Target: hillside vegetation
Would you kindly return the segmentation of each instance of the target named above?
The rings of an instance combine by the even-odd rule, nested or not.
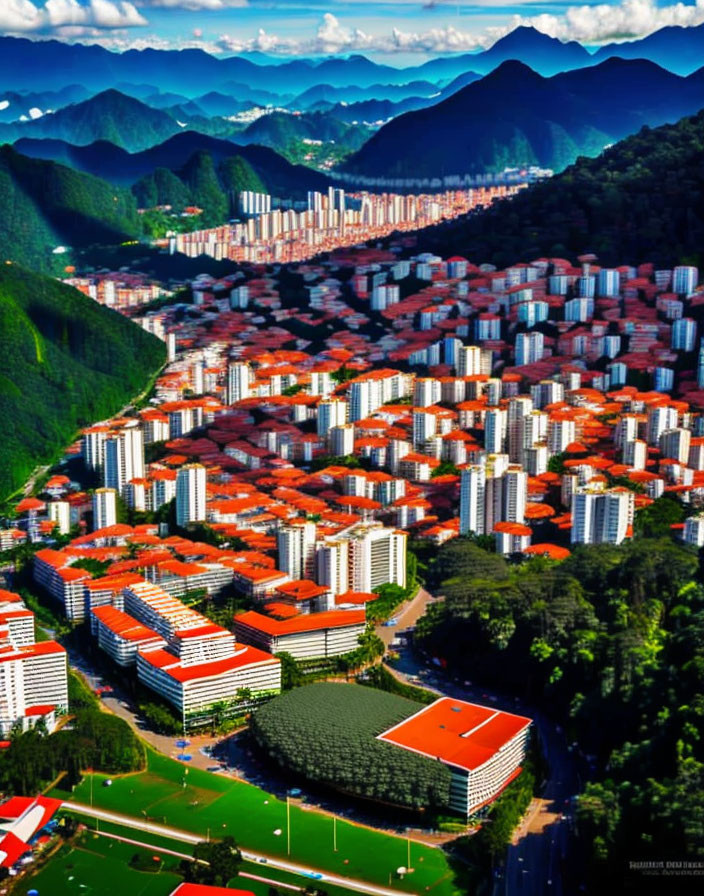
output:
[[[611,59],[598,65],[545,78],[518,61],[506,62],[480,81],[475,81],[436,105],[402,115],[383,126],[343,166],[350,172],[371,176],[428,177],[499,172],[507,167],[535,165],[561,171],[581,155],[595,156],[607,146],[634,133],[644,125],[655,126],[698,112],[704,105],[704,70],[683,79],[645,60]]]
[[[0,468],[0,498],[5,498],[23,483],[36,465],[49,460],[75,437],[77,428],[109,416],[142,390],[151,376],[165,361],[165,348],[162,342],[117,313],[100,305],[73,289],[46,277],[7,264],[0,267],[0,338],[3,348],[0,358],[0,416],[3,421],[3,437]]]
[[[17,153],[8,145],[0,148],[0,193],[3,199],[3,212],[0,216],[0,259],[10,260],[44,271],[54,271],[61,261],[51,252],[60,245],[79,247],[99,242],[114,243],[137,236],[141,229],[133,196],[128,191],[111,185],[99,179],[52,162],[28,158]]]
[[[440,762],[417,755],[390,744],[376,740],[376,736],[421,709],[422,705],[391,694],[355,685],[320,683],[294,689],[259,708],[252,718],[252,732],[257,742],[276,763],[313,781],[337,787],[362,797],[416,809],[446,807],[449,799],[450,772]]]
[[[704,111],[672,125],[644,129],[614,146],[595,159],[581,158],[560,175],[535,185],[509,202],[499,203],[481,214],[467,217],[419,233],[419,244],[423,249],[439,251],[446,257],[455,253],[501,266],[536,257],[574,257],[585,252],[595,252],[603,264],[612,265],[650,261],[667,266],[683,262],[704,263]]]
[[[449,672],[524,698],[542,708],[564,727],[568,742],[576,741],[582,751],[595,759],[592,774],[577,802],[577,816],[590,892],[611,892],[612,882],[631,862],[651,859],[654,843],[660,860],[676,860],[681,854],[700,861],[704,858],[704,699],[700,690],[704,660],[704,580],[696,549],[673,541],[671,526],[686,513],[676,498],[666,496],[635,515],[635,538],[620,545],[580,545],[561,564],[538,558],[514,566],[463,538],[443,545],[428,569],[434,589],[446,599],[431,606],[416,628],[419,644],[447,663]],[[644,892],[642,877],[635,873],[622,892]]]

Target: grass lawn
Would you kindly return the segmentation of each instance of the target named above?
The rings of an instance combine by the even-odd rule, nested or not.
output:
[[[79,836],[75,844],[62,847],[38,873],[22,880],[14,892],[18,896],[24,896],[30,890],[36,889],[41,896],[56,896],[74,893],[87,896],[170,896],[182,878],[176,873],[180,859],[97,835],[92,832],[86,832]],[[230,881],[231,888],[249,890],[257,896],[268,896],[270,887],[278,882],[304,887],[312,881],[278,869],[272,869],[263,864],[244,862],[241,868],[242,872],[265,878],[268,882],[239,877]],[[143,834],[121,826],[101,824],[101,829],[123,836],[188,854],[192,851],[188,845],[149,834]],[[155,854],[161,855],[161,869],[154,873],[135,870],[128,865],[135,852],[149,860]],[[326,884],[325,888],[329,896],[354,896],[355,891]],[[281,893],[297,896],[293,890],[282,888]]]
[[[286,804],[256,787],[187,766],[149,750],[147,769],[143,773],[112,778],[113,786],[103,787],[104,775],[93,775],[93,805],[97,807],[151,820],[202,835],[216,837],[231,834],[242,848],[278,857],[286,857]],[[339,820],[337,824],[337,852],[333,852],[333,819],[323,814],[291,804],[291,861],[388,887],[391,873],[392,886],[402,891],[417,893],[431,892],[437,896],[455,896],[461,892],[443,852],[439,849],[411,842],[411,865],[416,871],[401,881],[394,873],[398,867],[407,865],[407,840]],[[87,775],[70,798],[88,805],[90,801],[90,783]],[[66,798],[66,792],[56,791],[55,796]]]
[[[182,878],[173,872],[179,860],[174,857],[162,856],[161,870],[154,872],[137,871],[128,866],[134,853],[142,851],[131,845],[93,835],[87,832],[79,837],[75,846],[66,845],[42,867],[38,873],[27,877],[21,881],[13,892],[20,896],[24,896],[29,890],[36,889],[41,896],[69,896],[73,894],[85,896],[168,896],[175,889]]]

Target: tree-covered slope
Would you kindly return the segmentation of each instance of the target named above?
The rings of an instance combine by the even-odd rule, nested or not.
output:
[[[78,247],[101,242],[114,243],[136,236],[140,230],[135,201],[129,192],[99,179],[52,162],[27,158],[17,153],[9,145],[0,148],[0,191],[3,207],[0,217],[0,258],[28,265],[36,269],[50,271],[58,261],[51,251],[62,245]]]
[[[597,155],[604,147],[637,131],[642,125],[659,125],[698,111],[704,104],[704,77],[700,71],[687,78],[678,77],[645,60],[610,60],[596,66],[545,78],[519,62],[506,62],[482,79],[471,84],[436,105],[399,116],[380,129],[344,166],[349,172],[370,176],[415,177],[474,174],[502,171],[506,167],[537,165],[561,171],[581,154]]]
[[[139,101],[116,90],[108,90],[82,102],[64,107],[55,113],[30,121],[0,125],[0,138],[10,142],[26,137],[60,139],[76,145],[87,145],[100,140],[107,141],[133,152],[140,151],[162,142],[181,130],[175,119],[162,110],[154,109]]]
[[[257,742],[276,763],[311,780],[343,789],[363,797],[417,809],[446,807],[449,799],[450,771],[439,762],[407,751],[394,745],[377,740],[377,736],[421,709],[421,705],[391,694],[355,685],[318,683],[290,691],[259,708],[253,718],[252,731]]]
[[[639,133],[616,144],[596,159],[580,159],[560,175],[535,185],[508,202],[498,204],[480,214],[463,218],[419,233],[419,245],[447,256],[457,253],[502,266],[523,258],[576,256],[585,252],[595,252],[602,263],[611,265],[649,261],[668,266],[688,259],[704,264],[704,110],[697,115],[656,129],[643,128]]]
[[[79,427],[109,416],[142,390],[150,377],[165,360],[164,344],[122,316],[98,304],[70,287],[12,264],[0,266],[0,418],[3,422],[3,437],[0,452],[0,497],[5,497],[22,484],[37,464],[48,461],[73,438]]]

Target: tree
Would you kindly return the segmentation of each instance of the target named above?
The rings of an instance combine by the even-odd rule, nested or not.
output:
[[[193,852],[193,861],[183,860],[180,864],[179,869],[186,881],[211,886],[226,887],[229,881],[238,876],[243,857],[233,837],[229,836],[217,841],[202,841],[195,846]]]
[[[303,675],[299,666],[293,656],[287,652],[281,652],[277,654],[281,664],[282,690],[286,691],[299,686],[303,683]]]

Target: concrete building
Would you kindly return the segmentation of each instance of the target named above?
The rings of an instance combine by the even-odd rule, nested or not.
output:
[[[192,522],[202,522],[206,520],[206,468],[199,464],[187,464],[178,470],[176,482],[176,518],[178,526],[184,526]]]
[[[93,529],[98,530],[115,525],[117,520],[117,493],[115,489],[111,488],[99,488],[94,491],[92,498],[93,524]]]
[[[451,771],[450,808],[467,818],[493,801],[520,773],[527,747],[531,719],[498,710],[448,698],[441,698],[378,736],[378,739],[414,753],[440,761]]]

